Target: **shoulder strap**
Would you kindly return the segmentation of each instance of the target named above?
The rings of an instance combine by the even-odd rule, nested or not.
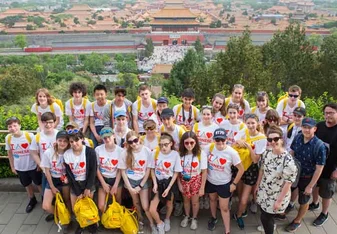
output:
[[[239,128],[239,130],[242,130],[245,126],[246,125],[242,122],[241,121]]]
[[[73,99],[72,97],[69,101],[70,105],[70,107],[73,113],[74,106]]]
[[[156,111],[157,105],[156,101],[153,99],[151,99],[153,109],[155,110],[153,111]]]
[[[88,138],[86,138],[90,147],[90,148],[94,149],[94,144],[92,140]]]
[[[301,102],[302,101],[298,100],[298,107],[301,107]]]
[[[9,146],[11,144],[12,134],[8,134],[7,142]]]
[[[198,154],[197,157],[199,162],[201,162],[201,154]]]
[[[193,129],[196,134],[198,133],[198,123],[195,123]]]
[[[252,107],[251,112],[251,113],[255,113],[257,108],[256,106],[254,107]]]
[[[85,112],[88,99],[87,98],[83,98],[83,104],[84,114]]]
[[[288,98],[284,98],[286,99],[283,99],[283,111],[285,109],[287,104]]]
[[[295,124],[293,123],[289,125],[288,124],[287,133],[287,138],[290,138],[292,134],[294,127]]]
[[[40,138],[40,133],[37,133],[35,137],[36,143],[39,144]]]
[[[183,104],[180,104],[179,106],[178,104],[176,116],[179,116],[177,115],[181,112]]]
[[[56,102],[54,102],[50,105],[50,109],[52,113],[55,113],[54,103]]]
[[[137,103],[137,112],[139,113],[141,109],[141,100],[138,100]]]
[[[154,159],[157,160],[159,156],[160,150],[159,146],[158,148],[157,146],[155,149]]]
[[[250,141],[251,138],[250,137],[248,128],[246,128],[245,131],[246,141]]]
[[[146,136],[144,135],[142,136],[140,136],[140,142],[144,143],[145,139]]]
[[[35,107],[35,108],[38,115],[38,106],[36,102]]]
[[[160,132],[164,132],[165,130],[165,128],[163,124],[160,128]]]
[[[179,139],[179,141],[184,133],[184,130],[181,126],[179,129],[179,135],[178,133]]]
[[[209,149],[209,151],[211,154],[214,149],[215,145],[214,143],[211,143]]]
[[[32,140],[28,132],[26,131],[24,131],[25,137],[29,143],[30,144]]]
[[[94,109],[95,102],[92,102],[91,106],[92,108],[93,114],[95,112]]]
[[[192,106],[193,111],[194,119],[197,120],[197,108],[194,106]]]
[[[262,139],[266,139],[266,136],[265,135],[262,135],[258,136],[251,138],[250,139],[251,142],[257,141]]]
[[[319,152],[320,149],[323,144],[324,146],[324,142],[323,141],[319,139],[315,145],[314,150],[314,152],[315,156],[314,154],[315,158]]]
[[[232,98],[229,97],[225,99],[225,107],[227,108],[230,102],[230,99]]]

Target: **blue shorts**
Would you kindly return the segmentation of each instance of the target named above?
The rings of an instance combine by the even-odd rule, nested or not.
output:
[[[205,193],[217,193],[219,197],[223,198],[227,198],[231,197],[230,186],[231,183],[230,182],[226,184],[219,185],[215,185],[211,183],[208,181],[206,181],[205,189]]]

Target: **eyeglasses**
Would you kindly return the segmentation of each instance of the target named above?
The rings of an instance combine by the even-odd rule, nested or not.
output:
[[[273,142],[277,142],[282,138],[280,137],[275,137],[273,138],[267,138],[267,141],[270,142],[275,141]]]
[[[215,142],[225,142],[227,140],[225,139],[216,138],[215,140],[214,138]]]
[[[155,130],[156,127],[154,126],[150,127],[146,127],[145,129],[146,131],[150,131]]]
[[[102,129],[99,134],[101,135],[106,134],[113,134],[113,132],[109,129]]]
[[[80,131],[77,129],[71,129],[67,131],[67,135],[68,133],[69,135],[78,133]]]
[[[294,98],[298,98],[300,96],[298,95],[289,94],[289,97],[292,98],[293,97]]]
[[[171,144],[169,143],[160,143],[158,144],[160,148],[167,147]]]
[[[192,147],[195,143],[195,141],[185,141],[184,144],[186,146],[191,145]]]
[[[136,138],[132,140],[128,140],[127,143],[130,145],[132,145],[134,142],[135,144],[139,142],[139,140],[140,139]]]

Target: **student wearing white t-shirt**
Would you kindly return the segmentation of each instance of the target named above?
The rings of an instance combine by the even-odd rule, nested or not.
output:
[[[213,122],[220,126],[221,123],[225,120],[226,120],[227,110],[226,112],[225,99],[226,99],[224,95],[220,93],[217,93],[213,96],[212,101],[212,108],[213,114]]]
[[[199,210],[199,197],[204,196],[205,192],[205,185],[207,177],[207,157],[204,151],[202,151],[198,141],[197,135],[193,132],[189,131],[184,133],[181,139],[180,148],[180,155],[182,167],[181,175],[178,180],[178,186],[183,196],[185,215],[184,219],[180,223],[181,227],[187,227],[190,220],[191,221],[190,228],[192,230],[196,230],[198,225],[197,224],[197,218]],[[192,207],[192,216],[190,216],[191,205]]]
[[[251,113],[253,113],[257,115],[259,119],[259,121],[262,125],[264,123],[266,114],[269,109],[271,109],[271,107],[269,107],[269,98],[268,94],[264,91],[261,91],[257,93],[256,98],[256,106],[251,109]]]
[[[132,130],[128,128],[127,123],[127,113],[124,111],[120,110],[120,111],[115,112],[114,116],[116,123],[115,127],[114,128],[114,134],[116,142],[116,144],[122,148],[124,148],[124,146],[126,142],[126,136],[129,131],[131,131]]]
[[[238,118],[241,120],[243,120],[244,115],[250,113],[251,111],[250,106],[247,100],[245,99],[244,98],[244,86],[240,84],[235,84],[233,87],[232,93],[230,97],[228,98],[226,98],[225,103],[226,109],[230,103],[235,104],[239,106],[239,114]]]
[[[82,131],[84,133],[86,132],[89,126],[89,119],[91,107],[91,102],[86,97],[87,93],[86,91],[86,87],[83,83],[77,82],[71,84],[69,88],[69,92],[72,97],[72,98],[68,100],[65,104],[65,114],[69,117],[69,121],[73,122],[72,121],[77,123],[79,127]]]
[[[245,123],[248,129],[244,129],[238,132],[238,134],[234,137],[235,141],[234,145],[240,148],[247,148],[250,153],[249,158],[242,158],[245,171],[239,183],[239,188],[243,189],[238,190],[239,204],[237,212],[234,216],[240,229],[244,229],[244,222],[242,217],[246,210],[249,197],[254,185],[256,184],[258,175],[258,163],[262,154],[263,154],[266,149],[267,143],[266,136],[261,132],[262,130],[257,115],[253,114],[245,114]],[[256,196],[254,196],[253,199],[254,201]]]
[[[42,131],[44,126],[42,123],[41,118],[42,114],[43,114],[47,112],[51,112],[55,114],[56,118],[55,124],[55,128],[59,130],[63,128],[64,121],[63,120],[63,113],[59,105],[55,102],[54,101],[48,90],[44,88],[42,88],[37,90],[35,97],[36,101],[37,102],[33,104],[31,108],[31,112],[35,113],[37,117],[38,120],[39,130]]]
[[[155,122],[157,126],[157,130],[160,131],[160,129],[163,125],[162,121],[161,120],[161,114],[164,109],[168,108],[168,103],[169,103],[167,98],[165,97],[159,97],[157,100],[157,108],[156,113],[152,115],[149,119],[154,121]]]
[[[157,127],[155,122],[153,120],[149,119],[144,122],[143,127],[145,131],[146,135],[140,137],[141,143],[152,151],[156,148],[158,147],[160,137],[157,131]]]
[[[157,229],[159,234],[164,234],[165,232],[169,232],[171,228],[170,223],[170,219],[173,209],[173,205],[174,197],[177,195],[178,189],[175,183],[176,179],[178,178],[178,174],[182,171],[179,154],[178,152],[174,150],[174,143],[173,139],[171,135],[167,133],[162,133],[160,139],[159,148],[152,152],[152,157],[154,160],[151,165],[151,175],[153,183],[153,190],[152,199],[150,205],[150,214],[157,224]],[[161,202],[166,205],[167,210],[164,222],[161,219],[157,210],[159,202]],[[151,231],[156,232],[156,229]]]
[[[26,212],[29,213],[33,210],[37,202],[34,192],[33,182],[40,192],[42,191],[41,184],[42,177],[41,172],[37,167],[37,165],[33,159],[30,155],[29,148],[34,135],[25,131],[21,131],[21,127],[20,120],[16,117],[11,117],[6,120],[6,124],[9,132],[5,139],[6,147],[5,145],[7,151],[11,170],[14,174],[18,175],[20,182],[25,189],[30,200],[26,208]]]
[[[66,131],[59,131],[56,136],[56,141],[53,147],[45,151],[44,156],[41,161],[40,167],[44,170],[47,181],[47,183],[43,198],[44,197],[43,201],[42,208],[50,214],[54,215],[54,206],[52,202],[54,198],[57,193],[61,193],[64,201],[69,211],[71,210],[70,197],[70,193],[68,181],[64,164],[64,160],[63,156],[65,151],[70,148],[68,136]]]
[[[152,228],[155,228],[152,217],[149,211],[149,192],[150,184],[148,180],[149,178],[151,167],[153,159],[150,149],[140,144],[139,135],[134,131],[130,131],[126,136],[126,149],[122,153],[118,165],[118,169],[120,169],[122,177],[124,182],[124,186],[128,189],[133,201],[133,204],[136,208],[139,225],[139,229],[142,230],[144,225],[143,221],[142,208],[143,208]]]
[[[100,183],[98,193],[98,207],[101,212],[104,213],[106,206],[106,202],[105,202],[107,194],[111,195],[115,195],[117,203],[121,203],[122,197],[122,193],[121,174],[117,167],[118,167],[119,157],[123,150],[121,147],[117,146],[114,142],[114,133],[112,128],[108,127],[104,127],[100,132],[100,136],[105,143],[95,148],[97,159],[97,177]]]
[[[217,209],[218,199],[222,218],[225,227],[224,234],[230,234],[230,223],[229,200],[232,194],[236,189],[239,182],[244,171],[239,155],[234,149],[226,144],[226,131],[222,128],[217,128],[214,133],[214,144],[211,144],[209,148],[206,152],[208,163],[208,168],[207,179],[205,188],[205,192],[209,194],[210,200],[211,216],[212,216],[208,222],[208,229],[213,231],[218,220],[217,217]],[[232,177],[232,173],[231,166],[237,167],[238,171],[233,181],[231,183]]]

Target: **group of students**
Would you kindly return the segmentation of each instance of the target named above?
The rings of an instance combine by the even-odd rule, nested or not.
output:
[[[202,106],[200,110],[192,104],[195,96],[192,89],[185,89],[181,96],[183,102],[170,109],[168,99],[162,96],[156,100],[152,99],[150,88],[142,84],[139,89],[139,98],[133,103],[125,98],[127,90],[123,87],[116,87],[114,93],[115,97],[112,101],[106,100],[107,90],[103,85],[97,85],[94,89],[95,102],[90,102],[86,97],[86,87],[80,83],[72,83],[69,90],[72,97],[65,103],[65,112],[70,122],[63,126],[63,106],[56,102],[46,89],[39,89],[36,94],[36,101],[31,110],[38,116],[39,130],[36,135],[21,130],[20,120],[14,116],[6,120],[9,132],[6,138],[6,147],[13,173],[17,174],[30,199],[26,211],[31,212],[37,203],[34,193],[32,181],[43,195],[42,207],[49,213],[46,220],[53,220],[53,197],[60,191],[67,206],[71,211],[77,199],[85,196],[93,198],[94,192],[98,189],[97,206],[101,212],[106,211],[106,194],[114,195],[120,204],[127,193],[131,196],[137,214],[140,230],[144,224],[143,213],[147,217],[153,234],[163,234],[170,231],[170,218],[173,212],[175,216],[185,215],[179,225],[196,230],[198,226],[197,217],[200,208],[210,208],[211,217],[208,222],[208,230],[214,230],[217,222],[217,209],[220,209],[226,234],[230,233],[230,205],[232,196],[235,191],[239,199],[237,211],[232,215],[240,228],[244,229],[244,219],[247,215],[247,207],[250,201],[250,211],[255,214],[260,206],[262,226],[257,228],[267,234],[274,233],[275,228],[274,219],[285,219],[285,213],[293,209],[297,196],[300,205],[299,214],[285,229],[293,233],[299,227],[307,209],[318,209],[318,194],[323,198],[323,207],[321,215],[314,221],[314,225],[321,226],[328,218],[329,201],[334,193],[337,161],[333,155],[337,137],[337,104],[327,104],[323,109],[327,121],[318,124],[311,118],[307,117],[304,103],[300,101],[301,89],[296,85],[289,87],[288,96],[279,101],[276,110],[269,107],[267,92],[258,92],[256,96],[256,107],[250,108],[249,104],[244,98],[244,86],[234,85],[231,97],[226,97],[219,93],[215,94],[209,106]],[[97,224],[88,227],[89,233],[97,233]],[[158,211],[160,206],[166,217],[162,220]],[[312,192],[314,196],[313,204],[308,204]],[[78,227],[75,233],[82,233],[83,229]],[[246,149],[246,153],[242,153],[240,149]]]

